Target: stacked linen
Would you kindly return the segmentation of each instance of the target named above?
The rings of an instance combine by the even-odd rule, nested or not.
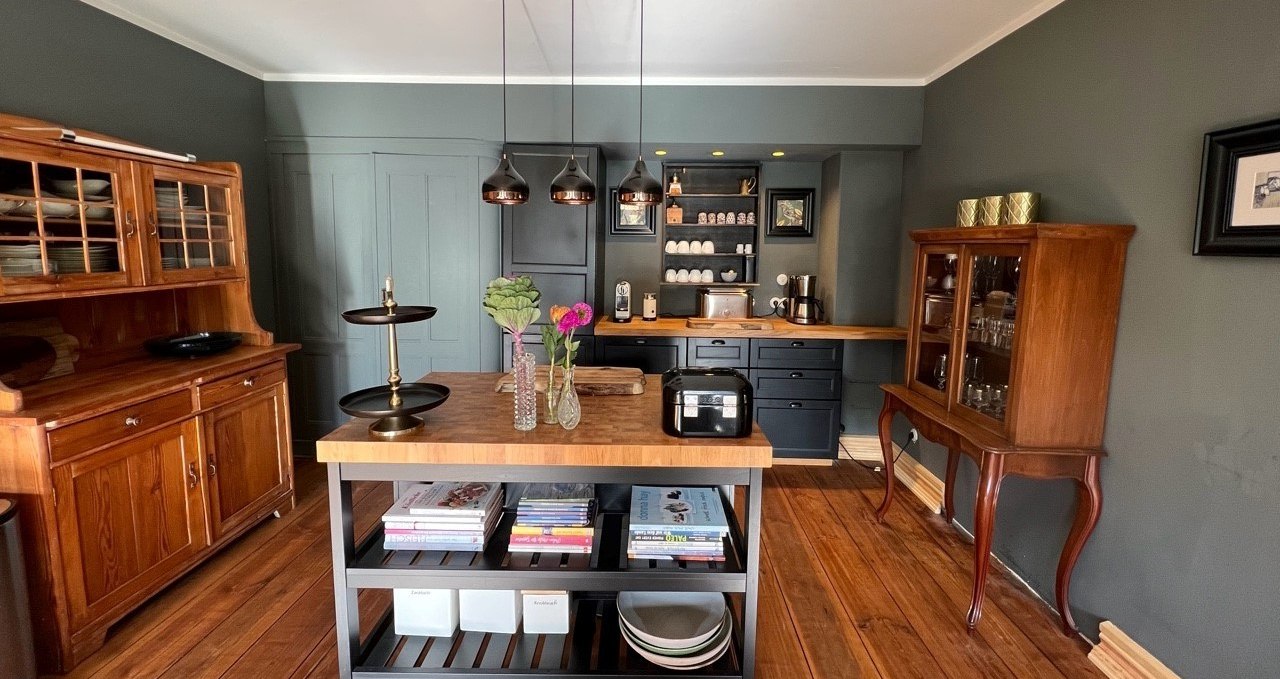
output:
[[[628,555],[631,559],[671,559],[693,561],[725,561],[724,540],[730,530],[718,488],[684,488],[633,486],[631,498]]]
[[[431,484],[413,484],[383,516],[384,528],[384,548],[388,550],[483,551],[486,540],[491,535],[502,512],[502,485],[497,483],[459,482],[443,482]]]
[[[510,552],[563,552],[589,554],[592,550],[594,530],[595,488],[593,484],[571,483],[530,484],[522,495],[517,508],[517,518],[511,530]]]

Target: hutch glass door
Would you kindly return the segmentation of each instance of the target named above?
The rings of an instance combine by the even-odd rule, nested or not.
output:
[[[967,275],[965,279],[967,311],[962,329],[963,364],[958,367],[957,383],[952,391],[961,413],[966,416],[976,416],[1002,431],[1010,394],[1015,342],[1018,335],[1018,301],[1025,251],[1022,246],[972,246],[965,249],[964,255]]]
[[[953,373],[950,354],[956,320],[960,311],[956,303],[956,292],[959,282],[959,253],[957,248],[923,248],[917,274],[920,278],[916,283],[917,297],[914,301],[914,318],[919,330],[917,344],[911,348],[913,358],[910,378],[914,384],[924,388],[919,391],[943,403]]]
[[[130,263],[128,241],[135,226],[121,226],[134,215],[124,209],[122,201],[126,200],[127,165],[115,161],[78,154],[62,154],[57,162],[48,162],[37,156],[8,152],[0,160],[0,290],[7,294],[16,294],[122,286],[129,284]]]
[[[238,263],[233,226],[231,178],[227,177],[180,172],[164,168],[154,168],[151,181],[153,207],[148,215],[149,233],[153,241],[151,249],[151,276],[154,281],[163,283],[235,276]]]

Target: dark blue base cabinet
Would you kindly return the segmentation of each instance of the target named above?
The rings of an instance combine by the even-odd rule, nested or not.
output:
[[[755,401],[754,418],[773,445],[775,457],[833,459],[837,458],[842,398],[843,372],[843,341],[836,340],[646,337],[610,337],[597,337],[596,361],[600,365],[638,368],[651,375],[679,366],[720,367],[734,368],[748,376],[752,384]]]

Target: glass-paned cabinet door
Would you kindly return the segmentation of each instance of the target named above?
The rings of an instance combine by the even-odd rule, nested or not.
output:
[[[223,176],[181,172],[166,168],[155,168],[151,173],[152,207],[147,216],[151,240],[150,279],[156,282],[171,282],[230,277],[238,275],[234,223],[232,178]]]
[[[916,326],[919,330],[915,346],[911,348],[912,364],[909,375],[914,389],[943,402],[952,373],[950,352],[955,325],[960,309],[955,301],[959,277],[959,253],[957,248],[946,249],[924,248],[921,252],[915,289],[918,296],[913,302]]]
[[[24,294],[63,290],[89,289],[130,285],[133,266],[129,259],[128,241],[135,231],[133,212],[125,208],[128,197],[128,166],[124,163],[89,155],[62,153],[54,161],[34,152],[31,156],[6,151],[0,158],[0,290],[5,294]]]
[[[1003,422],[1010,400],[1014,350],[1018,335],[1018,301],[1026,250],[1020,246],[975,246],[964,249],[966,290],[963,298],[968,306],[963,327],[963,362],[958,371],[958,384],[954,391],[956,403],[964,413]]]

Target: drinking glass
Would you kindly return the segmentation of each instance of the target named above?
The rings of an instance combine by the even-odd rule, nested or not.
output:
[[[1007,385],[999,384],[995,385],[991,385],[989,392],[989,399],[992,412],[998,417],[1003,418],[1005,410],[1007,398]]]
[[[966,354],[965,363],[965,377],[968,382],[980,382],[983,378],[983,364],[981,358],[976,355],[970,355]]]
[[[970,405],[980,412],[985,412],[990,404],[990,394],[989,385],[977,383],[971,385],[970,394]]]
[[[946,353],[942,353],[936,360],[933,373],[939,390],[945,391],[946,387],[947,369],[948,357]]]

